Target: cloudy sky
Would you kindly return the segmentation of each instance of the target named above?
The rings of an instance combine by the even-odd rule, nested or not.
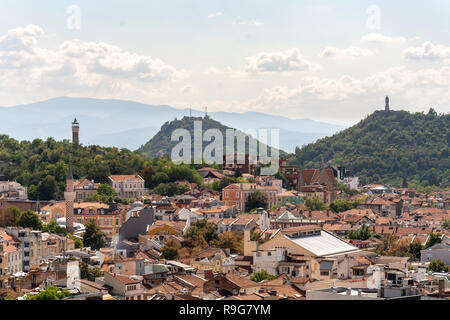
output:
[[[175,107],[201,109],[207,106],[209,111],[256,111],[298,118],[308,118],[342,124],[352,124],[376,109],[384,108],[384,95],[390,95],[392,108],[423,112],[433,107],[439,112],[450,112],[450,0],[408,1],[374,1],[352,0],[343,1],[255,0],[171,0],[164,1],[73,0],[1,0],[0,8],[0,106],[35,102],[59,96],[127,99],[150,104],[167,104]]]

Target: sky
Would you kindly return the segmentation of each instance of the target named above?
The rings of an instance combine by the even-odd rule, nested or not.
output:
[[[131,100],[149,104],[202,110],[239,112],[254,111],[296,118],[306,118],[338,124],[351,125],[378,109],[383,109],[385,96],[389,95],[392,109],[427,112],[431,106],[439,113],[448,113],[450,109],[450,0],[408,1],[375,1],[353,0],[338,1],[262,0],[126,0],[67,1],[63,0],[1,0],[0,8],[0,106],[9,106],[40,101],[61,96]]]

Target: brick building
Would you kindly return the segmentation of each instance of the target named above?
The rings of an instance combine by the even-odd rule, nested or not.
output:
[[[272,208],[276,204],[277,200],[277,194],[281,192],[281,190],[279,187],[269,186],[260,186],[254,183],[240,183],[236,184],[232,184],[226,187],[222,191],[222,200],[226,206],[237,206],[235,207],[243,213],[246,209],[246,203],[249,195],[257,191],[257,190],[262,192],[266,194],[268,198],[268,208]]]

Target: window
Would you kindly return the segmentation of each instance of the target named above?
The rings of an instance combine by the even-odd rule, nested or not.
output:
[[[270,252],[268,252],[267,255],[270,256],[273,254]]]

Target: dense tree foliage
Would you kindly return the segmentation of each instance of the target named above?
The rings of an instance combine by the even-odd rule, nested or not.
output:
[[[97,250],[106,246],[106,236],[104,232],[100,230],[100,229],[96,224],[94,220],[90,220],[85,226],[86,230],[83,236],[83,243],[85,247],[89,247],[93,250]]]
[[[22,211],[17,221],[17,225],[21,227],[28,228],[30,228],[34,230],[40,230],[42,226],[42,223],[38,215],[34,212],[30,210]]]
[[[114,202],[116,203],[129,204],[135,201],[132,199],[121,198],[119,197],[117,192],[108,184],[100,184],[96,192],[86,197],[85,202],[100,202],[107,203],[109,204]]]
[[[425,249],[424,248],[424,246],[419,243],[420,242],[415,241],[411,243],[409,247],[409,252],[414,261],[420,261],[421,255],[421,250]]]
[[[314,211],[321,210],[325,210],[327,209],[327,205],[323,202],[323,200],[318,197],[307,197],[305,200],[305,205],[307,209],[307,210]]]
[[[178,129],[184,129],[189,131],[191,139],[190,143],[191,149],[191,158],[193,159],[195,155],[194,152],[194,121],[201,121],[203,133],[210,129],[214,129],[218,130],[222,133],[223,139],[221,143],[222,146],[226,146],[226,130],[231,128],[226,126],[215,120],[208,117],[184,117],[181,119],[175,119],[172,121],[168,121],[163,125],[158,133],[149,141],[142,146],[138,151],[146,154],[151,157],[157,157],[163,154],[166,156],[170,156],[173,149],[180,141],[171,141],[172,134]],[[195,159],[196,162],[203,162],[204,160],[202,155],[200,155],[200,159]],[[246,152],[248,152],[248,138],[246,139],[245,148]],[[203,142],[203,148],[210,144],[210,142]],[[280,156],[284,156],[288,154],[280,150]],[[235,143],[235,152],[237,149],[237,143]]]
[[[22,211],[16,207],[13,206],[5,209],[0,209],[0,227],[15,226],[19,225],[18,224],[18,220],[20,216],[22,213]]]
[[[259,272],[256,272],[254,273],[250,276],[250,280],[256,282],[260,282],[267,279],[267,280],[271,280],[275,279],[275,276],[268,274],[266,270],[264,269]]]
[[[425,246],[427,248],[431,247],[437,243],[441,243],[442,239],[441,238],[442,234],[440,233],[435,233],[431,232],[429,235],[429,237]]]
[[[191,225],[186,232],[185,237],[192,242],[196,242],[202,239],[208,244],[213,240],[218,240],[217,225],[212,223],[208,222],[204,218]]]
[[[348,238],[354,240],[365,240],[369,239],[372,235],[371,231],[370,231],[369,227],[363,227],[362,229],[358,231],[354,230],[350,230],[348,234]]]
[[[268,205],[268,198],[267,194],[259,190],[256,190],[256,191],[250,194],[249,195],[246,202],[246,210],[249,212],[254,209],[260,208],[267,209]]]
[[[330,207],[333,211],[338,213],[353,209],[355,209],[358,205],[362,203],[362,199],[350,200],[346,198],[342,198],[344,199],[338,199],[334,201],[330,204]]]
[[[0,163],[4,163],[1,173],[8,180],[15,180],[28,188],[29,198],[36,200],[38,196],[42,200],[54,199],[59,200],[63,199],[68,168],[68,164],[71,163],[74,179],[86,178],[101,183],[108,183],[108,174],[137,174],[145,167],[155,164],[150,159],[136,152],[132,152],[126,149],[106,148],[95,146],[73,148],[72,142],[66,140],[57,142],[52,137],[46,140],[36,139],[31,142],[25,141],[20,142],[5,135],[0,135]]]
[[[174,260],[178,258],[179,256],[179,250],[181,249],[181,245],[179,243],[174,240],[169,240],[164,246],[161,250],[161,258],[169,260]]]
[[[40,292],[39,294],[35,295],[31,295],[27,294],[26,299],[27,300],[60,300],[69,296],[70,296],[70,292],[67,290],[61,290],[54,286],[51,286],[46,289]]]
[[[232,254],[238,253],[243,254],[243,232],[239,231],[233,231],[235,232],[228,231],[230,232],[225,232],[223,233],[218,236],[218,240],[215,240],[211,241],[211,245],[220,248],[226,249],[228,248]]]
[[[225,177],[220,180],[217,180],[213,182],[210,186],[213,190],[221,192],[223,189],[224,188],[232,184],[237,183],[238,183],[238,179],[233,177]]]
[[[420,260],[421,250],[425,249],[419,242],[415,241],[411,243],[406,239],[400,240],[398,236],[386,235],[381,238],[381,243],[378,244],[375,250],[376,254],[387,256],[410,257],[414,261]]]
[[[169,183],[161,183],[155,188],[150,191],[153,193],[171,197],[171,196],[184,194],[185,192],[189,191],[189,187],[188,186],[184,184],[179,186],[175,183],[171,182]]]
[[[80,278],[82,279],[86,279],[90,281],[94,282],[96,278],[101,277],[105,274],[104,273],[98,266],[91,267],[85,262],[81,261],[80,264]]]
[[[430,262],[428,269],[428,271],[437,272],[448,272],[448,267],[443,261],[438,259],[439,260],[434,260]]]
[[[409,113],[405,111],[377,111],[356,125],[333,136],[319,140],[315,143],[296,149],[295,156],[291,157],[290,162],[308,168],[319,167],[322,155],[326,161],[332,160],[334,164],[344,166],[360,177],[360,181],[363,185],[369,183],[383,183],[401,187],[406,183],[408,187],[425,186],[431,186],[450,187],[450,151],[449,147],[450,137],[450,114],[438,115],[431,109],[428,114],[420,113]]]
[[[441,225],[442,227],[442,228],[446,229],[450,229],[450,219],[444,219]]]
[[[168,183],[183,180],[202,185],[203,181],[195,169],[187,165],[178,166],[166,158],[158,158],[152,159],[138,152],[132,152],[126,149],[108,148],[93,146],[73,148],[72,143],[67,140],[56,142],[52,137],[46,140],[36,139],[31,142],[25,141],[20,142],[5,135],[0,135],[0,155],[1,173],[6,180],[17,181],[28,188],[29,199],[36,200],[62,200],[64,196],[68,166],[71,162],[74,179],[86,178],[102,184],[108,184],[108,176],[112,174],[143,174],[147,187],[153,189],[161,183]],[[104,200],[106,194],[109,200],[113,194],[98,192],[100,200]]]

